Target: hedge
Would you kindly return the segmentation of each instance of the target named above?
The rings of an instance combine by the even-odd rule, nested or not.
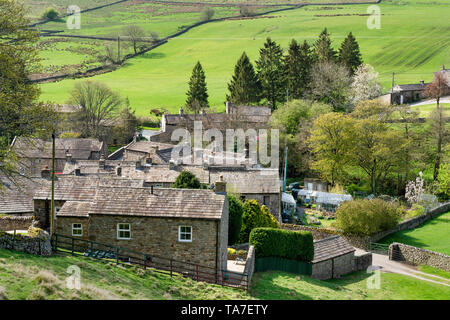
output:
[[[249,244],[255,247],[256,258],[269,257],[276,257],[295,260],[305,262],[309,262],[313,260],[314,256],[314,246],[312,233],[307,231],[295,231],[271,228],[256,228],[251,231],[250,236]]]

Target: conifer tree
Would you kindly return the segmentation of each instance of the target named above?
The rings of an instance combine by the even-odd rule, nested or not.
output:
[[[294,99],[298,99],[303,97],[309,84],[312,64],[312,59],[310,49],[310,47],[305,40],[303,44],[299,45],[295,39],[292,39],[288,53],[284,59],[286,81],[290,96]]]
[[[330,36],[327,30],[327,28],[325,28],[321,33],[318,38],[314,44],[314,54],[313,54],[315,62],[320,62],[318,63],[327,62],[334,62],[336,59],[336,52],[333,48],[332,49]]]
[[[205,79],[205,74],[201,65],[198,61],[193,70],[191,77],[189,81],[189,89],[187,93],[186,107],[192,111],[196,114],[202,109],[208,107],[208,98],[207,87]]]
[[[233,103],[238,104],[247,104],[258,103],[260,99],[261,85],[252,65],[248,57],[244,51],[235,67],[234,72],[232,79],[228,85],[228,89],[230,93],[227,97],[227,100]]]
[[[355,70],[362,64],[362,60],[358,42],[357,42],[355,38],[352,34],[352,32],[350,32],[345,40],[343,41],[339,50],[338,62],[347,67],[351,74],[354,74]]]
[[[284,75],[283,52],[280,46],[269,38],[268,37],[263,48],[260,49],[260,56],[256,63],[257,67],[258,77],[261,83],[262,89],[262,96],[270,102],[272,110],[275,110],[277,102],[283,101],[285,94],[285,79]]]

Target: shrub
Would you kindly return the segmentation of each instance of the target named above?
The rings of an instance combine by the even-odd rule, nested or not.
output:
[[[53,20],[57,19],[59,15],[58,11],[53,8],[48,8],[42,15],[42,19],[45,20]]]
[[[204,9],[201,14],[201,20],[204,21],[208,21],[213,17],[215,12],[214,11],[211,7],[208,7]]]
[[[239,236],[239,242],[244,243],[248,242],[250,233],[254,228],[261,227],[266,227],[279,228],[278,222],[276,221],[265,206],[261,207],[258,205],[257,201],[252,199],[244,202],[243,208],[242,227]]]
[[[314,249],[313,238],[311,232],[303,231],[295,231],[270,228],[256,228],[251,231],[249,244],[255,246],[256,257],[276,257],[290,259],[305,262],[311,262],[314,256]]]
[[[406,216],[409,218],[413,218],[421,215],[424,214],[425,210],[424,206],[417,204],[413,204],[411,208],[411,210],[409,210],[406,212]]]
[[[344,202],[338,209],[336,213],[336,227],[346,234],[365,235],[371,235],[381,231],[387,230],[395,227],[400,220],[404,211],[403,208],[396,203],[392,202],[387,202],[380,199],[364,199],[362,200],[357,200]]]
[[[197,189],[203,189],[206,187],[201,184],[199,180],[195,175],[188,171],[184,171],[180,173],[176,179],[176,181],[172,184],[172,188],[178,188]]]
[[[229,215],[228,238],[228,245],[232,245],[236,243],[239,238],[239,234],[242,226],[243,204],[232,195],[228,195],[229,205]]]

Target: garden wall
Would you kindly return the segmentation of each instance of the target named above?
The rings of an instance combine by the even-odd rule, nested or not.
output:
[[[254,272],[255,266],[255,250],[254,246],[250,246],[249,250],[248,251],[246,262],[244,270],[244,274],[248,274],[247,275],[248,286],[250,287],[251,283],[251,280]]]
[[[25,230],[27,230],[31,225],[33,221],[33,216],[2,216],[4,217],[0,217],[0,231]]]
[[[397,261],[405,261],[417,265],[421,264],[441,269],[450,272],[450,256],[443,254],[420,248],[404,244],[398,243],[392,243],[389,247],[389,259]]]
[[[0,248],[12,250],[20,251],[36,255],[46,256],[50,256],[52,252],[51,248],[51,244],[49,235],[45,231],[41,233],[41,235],[35,237],[31,237],[27,235],[15,235],[0,231]]]

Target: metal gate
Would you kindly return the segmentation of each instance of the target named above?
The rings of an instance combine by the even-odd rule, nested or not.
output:
[[[373,254],[374,253],[385,255],[389,255],[389,244],[377,243],[370,242],[370,250]]]

